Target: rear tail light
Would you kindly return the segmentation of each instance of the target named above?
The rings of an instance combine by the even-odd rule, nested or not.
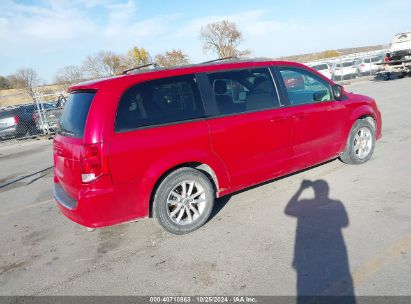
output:
[[[362,64],[359,66],[364,67],[365,67],[365,64]]]
[[[37,113],[33,113],[32,117],[33,121],[35,121],[39,118],[39,114]]]
[[[82,183],[89,183],[94,181],[100,177],[109,173],[108,157],[103,143],[96,143],[98,144],[84,145],[81,158],[81,175]]]
[[[19,119],[18,115],[15,115],[14,118],[14,124],[17,125],[19,121]]]

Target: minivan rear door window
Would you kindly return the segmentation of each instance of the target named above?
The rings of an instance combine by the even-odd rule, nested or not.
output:
[[[89,110],[93,99],[95,95],[95,91],[78,91],[70,94],[67,102],[64,107],[63,113],[61,117],[60,124],[60,134],[62,135],[79,138],[83,137],[86,122]]]
[[[118,105],[115,129],[118,132],[136,129],[142,127],[172,123],[191,120],[205,117],[204,107],[193,75],[180,76],[167,78],[140,83],[129,89],[124,93]]]

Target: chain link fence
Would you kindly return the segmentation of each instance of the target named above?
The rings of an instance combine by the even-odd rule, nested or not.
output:
[[[38,138],[42,136],[51,136],[58,131],[60,117],[67,97],[63,92],[44,94],[36,91],[33,98],[33,102],[24,104],[6,106],[0,107],[0,144],[11,143],[32,138]]]

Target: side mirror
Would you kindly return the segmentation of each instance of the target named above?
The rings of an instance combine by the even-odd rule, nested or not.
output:
[[[343,86],[339,85],[335,85],[333,88],[333,93],[336,100],[342,100],[342,98],[344,94],[344,90]]]

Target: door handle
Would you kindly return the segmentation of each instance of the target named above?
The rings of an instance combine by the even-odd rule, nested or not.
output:
[[[282,122],[288,119],[288,117],[277,117],[270,119],[270,121],[271,123]]]
[[[302,119],[308,116],[308,114],[306,113],[301,113],[291,116],[295,119]]]

